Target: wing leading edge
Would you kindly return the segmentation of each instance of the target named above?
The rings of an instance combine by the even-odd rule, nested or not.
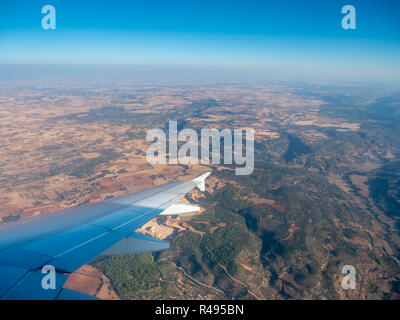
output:
[[[190,191],[197,186],[201,191],[205,191],[205,180],[210,173],[206,173],[192,180],[169,183],[138,192],[105,200],[105,201],[42,215],[0,225],[0,299],[80,299],[89,297],[81,293],[62,288],[70,273],[75,271],[98,256],[104,254],[140,253],[167,249],[170,245],[164,241],[134,232],[159,214],[166,215],[179,214],[198,211],[199,207],[177,203]],[[54,276],[56,288],[44,289],[43,280],[46,275],[42,273],[44,265],[54,267]]]

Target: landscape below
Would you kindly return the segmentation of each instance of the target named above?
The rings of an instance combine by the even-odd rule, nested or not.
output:
[[[203,209],[199,214],[181,217],[160,217],[148,223],[139,231],[170,241],[172,249],[149,254],[102,257],[83,267],[70,277],[66,286],[108,299],[400,299],[400,96],[398,92],[367,86],[266,83],[207,84],[174,86],[124,85],[116,82],[115,86],[93,87],[17,84],[0,86],[0,216],[2,223],[120,195],[177,179],[187,179],[206,171],[212,170],[205,193],[192,191],[184,200],[200,205]],[[150,143],[146,141],[146,131],[155,128],[167,128],[169,120],[177,120],[179,129],[192,128],[199,131],[203,128],[253,128],[255,132],[255,170],[250,176],[235,176],[235,165],[190,165],[150,165],[146,160],[145,153]],[[342,269],[344,265],[354,265],[357,271],[357,290],[345,290],[341,287]]]

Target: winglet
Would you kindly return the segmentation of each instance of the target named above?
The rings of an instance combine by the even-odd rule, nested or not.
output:
[[[204,192],[205,190],[205,180],[211,173],[210,171],[199,176],[192,180],[192,181],[196,183],[199,190]]]

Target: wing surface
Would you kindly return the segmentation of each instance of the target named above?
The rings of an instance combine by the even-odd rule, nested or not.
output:
[[[71,273],[101,254],[139,253],[166,249],[170,246],[167,242],[134,232],[152,219],[161,214],[178,214],[197,211],[198,207],[178,203],[185,195],[195,187],[204,190],[204,181],[210,173],[206,173],[192,180],[186,181],[172,182],[145,190],[95,203],[7,223],[0,225],[0,299],[32,299],[83,298],[84,294],[61,288]],[[54,268],[55,289],[47,289],[44,280],[52,272],[42,273],[43,266],[49,266]]]

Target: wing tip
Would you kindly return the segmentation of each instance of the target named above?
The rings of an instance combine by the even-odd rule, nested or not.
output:
[[[207,172],[193,179],[192,181],[196,183],[199,190],[204,192],[205,190],[205,180],[211,173],[212,172]]]

